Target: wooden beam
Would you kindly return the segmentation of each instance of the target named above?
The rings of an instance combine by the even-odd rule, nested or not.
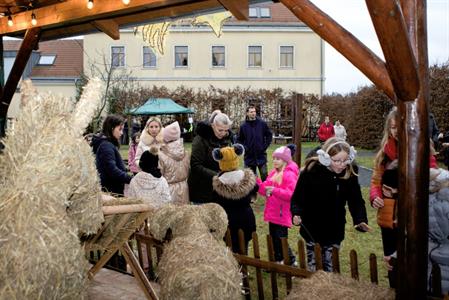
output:
[[[242,21],[247,21],[249,18],[249,5],[248,0],[218,0],[227,10],[231,12],[236,19]]]
[[[386,0],[365,0],[385,57],[387,68],[398,99],[404,101],[412,101],[416,99],[419,91],[419,83],[417,65],[409,39],[405,23],[400,6],[396,1]]]
[[[427,241],[428,225],[428,209],[429,153],[428,111],[429,103],[429,85],[427,39],[427,28],[426,1],[420,0],[400,0],[409,37],[414,54],[417,60],[420,89],[417,100],[410,102],[399,101],[398,106],[401,119],[399,123],[399,179],[398,224],[398,278],[396,290],[396,299],[425,299],[427,290],[427,267],[428,245]]]
[[[109,36],[114,40],[119,40],[120,38],[119,26],[118,25],[115,21],[111,20],[95,20],[97,21],[92,21],[91,24],[96,28]]]
[[[21,77],[32,52],[32,50],[36,48],[39,41],[40,33],[41,32],[40,28],[30,28],[26,33],[16,57],[1,96],[0,111],[0,118],[6,118],[9,105],[12,99],[17,88],[18,83]]]
[[[117,16],[136,13],[170,5],[175,5],[190,2],[186,0],[173,0],[169,1],[159,0],[132,0],[127,6],[120,0],[115,0],[101,1],[101,3],[96,3],[92,9],[88,9],[86,5],[87,1],[73,0],[68,0],[56,4],[39,8],[33,10],[15,14],[12,16],[14,23],[13,27],[7,25],[7,18],[0,18],[0,34],[7,35],[16,32],[20,32],[32,27],[30,22],[32,11],[36,15],[38,26],[45,30],[55,26],[67,25],[79,23],[88,22],[99,19],[109,19]]]
[[[128,25],[127,26],[147,24],[155,20],[160,21],[166,19],[192,15],[196,12],[207,11],[207,10],[223,8],[216,0],[209,0],[205,1],[196,1],[192,3],[180,4],[175,7],[168,7],[150,10],[148,11],[129,14],[119,16],[112,19],[120,26]],[[55,28],[53,27],[47,30],[42,33],[41,40],[52,40],[57,38],[74,36],[91,33],[97,30],[91,23],[85,23],[81,24],[76,24],[69,26]]]
[[[382,90],[395,102],[396,98],[390,78],[384,62],[379,57],[363,44],[354,36],[308,0],[281,0],[281,2],[295,14],[298,18],[312,29],[317,34],[331,45],[371,80],[376,86]]]

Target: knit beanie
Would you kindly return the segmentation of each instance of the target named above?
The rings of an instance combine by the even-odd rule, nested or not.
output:
[[[219,165],[221,171],[225,172],[237,170],[239,167],[239,157],[244,153],[244,149],[243,145],[239,144],[234,144],[232,147],[215,148],[212,153],[214,160],[218,161]]]
[[[289,162],[292,160],[291,152],[289,148],[285,146],[282,146],[278,148],[273,152],[273,158],[275,157],[284,161],[288,163]]]
[[[161,175],[158,165],[159,160],[158,157],[158,151],[157,147],[151,147],[150,150],[144,151],[140,159],[139,164],[140,169],[144,172],[149,173],[155,177],[159,178]]]
[[[162,133],[163,135],[164,142],[168,143],[169,142],[174,141],[179,139],[180,137],[181,132],[179,124],[176,120],[174,123],[172,123],[164,128]]]

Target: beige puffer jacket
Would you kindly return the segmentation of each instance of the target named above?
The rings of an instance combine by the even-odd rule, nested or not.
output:
[[[183,139],[178,139],[178,140],[162,145],[159,154],[159,167],[163,176],[165,177],[168,182],[173,203],[176,204],[189,204],[189,195],[187,182],[187,178],[189,173],[190,161],[190,154],[185,151],[183,144]]]

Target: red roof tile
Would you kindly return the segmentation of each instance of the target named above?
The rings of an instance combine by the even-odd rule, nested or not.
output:
[[[76,39],[78,40],[60,40],[48,41],[39,43],[39,49],[35,52],[38,52],[42,55],[57,55],[53,65],[35,65],[32,70],[31,74],[31,78],[36,77],[79,77],[83,70],[83,40]],[[21,40],[4,40],[4,51],[16,51],[20,48]]]
[[[263,23],[302,23],[286,6],[281,3],[277,3],[267,2],[265,3],[256,4],[249,6],[253,8],[256,7],[266,7],[270,8],[271,14],[271,18],[249,18],[249,21],[237,21],[234,17],[229,21],[232,23],[246,23],[250,22]]]

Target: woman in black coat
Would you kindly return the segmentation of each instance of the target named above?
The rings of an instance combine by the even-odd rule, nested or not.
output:
[[[207,203],[213,201],[212,190],[212,178],[219,173],[220,169],[217,161],[213,159],[212,154],[213,148],[221,148],[226,146],[230,146],[233,140],[233,135],[230,129],[232,123],[226,114],[217,111],[212,114],[209,122],[200,122],[197,127],[196,131],[196,135],[192,143],[192,148],[190,166],[190,171],[188,179],[189,195],[190,201],[197,204]]]
[[[120,195],[124,195],[124,186],[130,182],[132,177],[127,172],[121,156],[119,152],[120,138],[123,133],[123,129],[125,120],[121,117],[116,115],[109,115],[103,123],[102,134],[93,136],[92,143],[93,150],[96,156],[96,165],[100,178],[101,186],[104,191]]]

